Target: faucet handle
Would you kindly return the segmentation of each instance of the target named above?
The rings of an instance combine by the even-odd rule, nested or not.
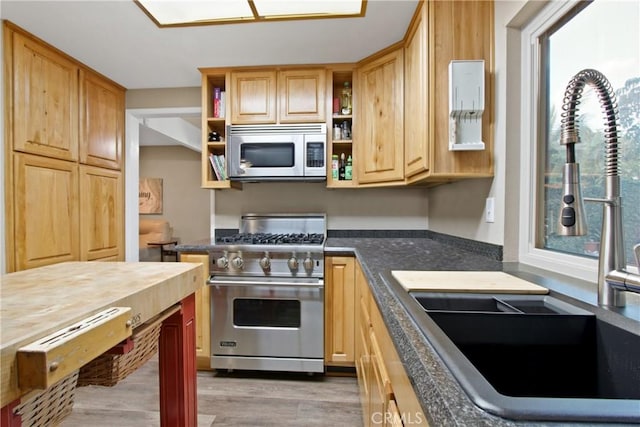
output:
[[[633,247],[635,256],[636,264],[639,270],[640,270],[640,242]]]

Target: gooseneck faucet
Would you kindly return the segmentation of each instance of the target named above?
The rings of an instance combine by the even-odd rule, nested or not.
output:
[[[620,307],[625,305],[625,291],[640,293],[640,275],[627,272],[623,241],[622,222],[622,208],[618,159],[617,102],[612,88],[606,77],[597,70],[585,69],[576,74],[567,85],[563,101],[561,127],[561,144],[566,146],[567,159],[563,169],[563,194],[558,226],[558,234],[568,236],[586,235],[587,228],[583,204],[583,200],[600,202],[604,204],[598,271],[598,305]],[[585,85],[593,86],[604,114],[605,126],[605,194],[604,199],[582,198],[580,188],[579,166],[575,158],[574,145],[580,142],[576,115]],[[640,245],[635,245],[636,260],[640,251]]]

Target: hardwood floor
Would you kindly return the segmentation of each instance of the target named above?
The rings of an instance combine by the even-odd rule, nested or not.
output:
[[[343,377],[289,373],[242,372],[226,373],[203,372],[198,372],[198,427],[245,426],[331,426],[358,427],[363,425],[356,378]],[[61,427],[152,427],[159,426],[158,360],[154,358],[114,387],[89,386],[77,388],[73,413],[62,422]]]

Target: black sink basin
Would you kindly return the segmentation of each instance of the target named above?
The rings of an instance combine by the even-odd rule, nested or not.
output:
[[[640,423],[640,331],[630,332],[599,319],[592,313],[548,296],[437,294],[417,292],[404,299],[404,303],[428,339],[473,401],[487,411],[508,418],[517,419]]]
[[[556,397],[614,399],[640,399],[640,371],[637,366],[640,359],[640,340],[632,347],[633,336],[627,332],[598,321],[595,316],[567,315],[548,316],[544,315],[523,316],[519,315],[499,316],[483,313],[432,312],[428,314],[459,350],[499,393],[507,396],[530,397]],[[615,353],[607,349],[616,349]]]
[[[411,295],[426,311],[450,311],[473,312],[506,313],[551,314],[587,314],[589,313],[551,297],[544,295],[495,295],[464,293],[436,293],[412,291]]]

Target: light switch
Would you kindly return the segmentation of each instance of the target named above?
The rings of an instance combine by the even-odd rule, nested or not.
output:
[[[490,197],[486,199],[485,212],[485,221],[488,223],[494,223],[495,221],[495,198],[491,197]]]

